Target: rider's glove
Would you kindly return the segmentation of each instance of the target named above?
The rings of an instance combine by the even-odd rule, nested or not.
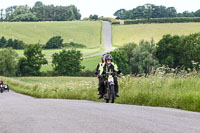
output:
[[[102,75],[98,74],[98,78],[102,78]]]
[[[120,74],[122,71],[120,68],[117,73],[118,74]]]

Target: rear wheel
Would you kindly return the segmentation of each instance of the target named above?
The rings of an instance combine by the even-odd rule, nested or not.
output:
[[[108,103],[109,103],[109,99],[106,99],[105,102]]]

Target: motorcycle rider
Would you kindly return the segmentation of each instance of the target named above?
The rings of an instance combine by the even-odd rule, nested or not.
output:
[[[3,85],[3,81],[1,79],[0,81],[0,85]]]
[[[113,72],[117,72],[119,75],[121,72],[121,70],[118,70],[118,69],[117,65],[112,62],[112,56],[110,55],[106,55],[105,59],[105,63],[103,63],[99,69],[99,77],[102,77],[103,74],[106,74],[106,70],[109,71]],[[99,88],[101,93],[100,94],[99,99],[102,98],[103,98],[103,92],[105,91],[103,86],[104,86],[104,80],[101,80],[100,83],[100,88]],[[118,90],[118,84],[117,77],[114,77],[115,89],[115,93],[116,97],[119,97]]]
[[[103,80],[103,78],[98,77],[99,71],[99,67],[105,62],[105,58],[107,54],[103,54],[101,57],[102,62],[99,62],[96,69],[96,73],[94,74],[96,74],[98,79],[99,79],[99,88],[98,86],[99,96],[101,94],[100,89],[100,87],[104,87],[102,86],[101,86],[100,82],[103,82],[100,80]]]

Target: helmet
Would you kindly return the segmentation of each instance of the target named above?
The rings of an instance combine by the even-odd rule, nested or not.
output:
[[[105,59],[105,58],[107,54],[103,54],[101,57],[102,60]]]
[[[112,56],[110,55],[106,55],[105,60],[112,60]]]

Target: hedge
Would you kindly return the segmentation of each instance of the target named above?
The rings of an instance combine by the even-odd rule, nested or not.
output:
[[[200,17],[178,17],[174,18],[153,18],[149,20],[145,19],[141,19],[129,20],[124,21],[124,24],[138,24],[153,23],[180,23],[195,22],[200,22]]]

